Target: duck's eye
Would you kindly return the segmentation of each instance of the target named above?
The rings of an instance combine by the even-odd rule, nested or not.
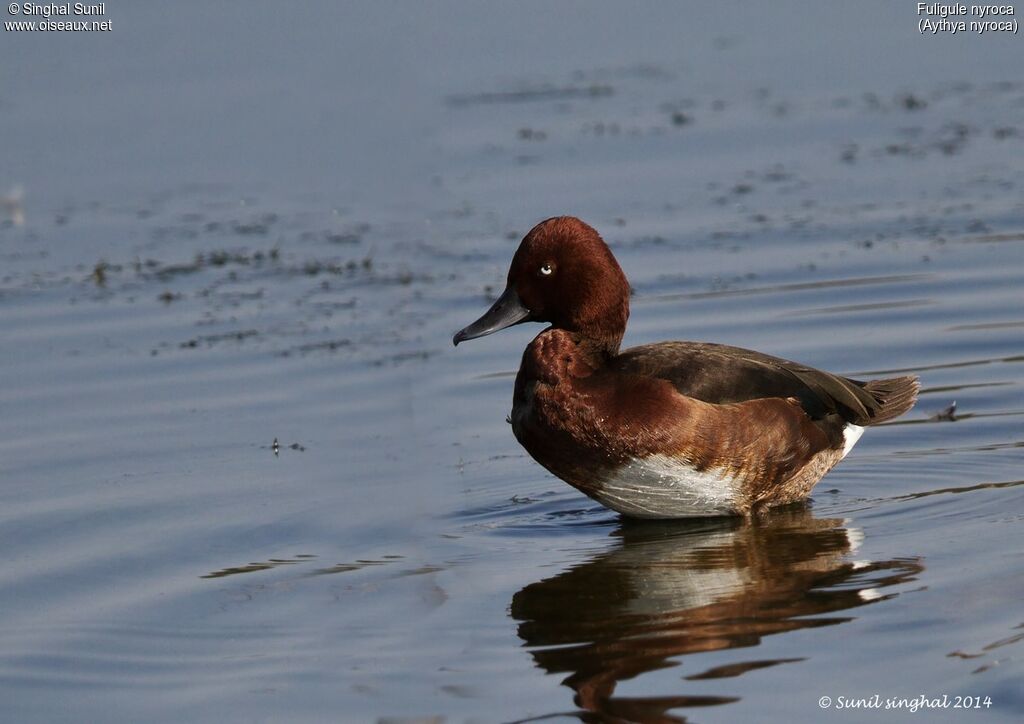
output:
[[[549,276],[553,274],[554,268],[550,263],[546,263],[540,267],[539,271],[542,276]]]

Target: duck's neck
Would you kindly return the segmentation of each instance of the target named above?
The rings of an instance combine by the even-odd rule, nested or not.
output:
[[[579,333],[573,334],[576,338],[578,347],[585,355],[602,364],[606,363],[618,355],[622,340],[623,332],[614,333],[594,334]]]
[[[618,354],[621,345],[629,315],[628,296],[624,296],[620,303],[613,305],[601,305],[588,310],[589,314],[577,314],[563,326],[574,334],[583,346],[610,359]]]

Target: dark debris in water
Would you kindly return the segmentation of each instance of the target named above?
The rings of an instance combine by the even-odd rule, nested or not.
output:
[[[198,311],[195,326],[214,327],[209,333],[179,336],[177,340],[153,340],[145,343],[151,357],[173,349],[191,350],[250,340],[264,342],[281,337],[308,336],[301,344],[274,345],[279,356],[371,348],[363,361],[374,365],[395,364],[429,357],[434,353],[412,352],[381,356],[383,350],[404,339],[399,332],[384,338],[361,335],[357,344],[349,323],[361,324],[375,313],[399,315],[408,303],[408,294],[419,294],[417,286],[438,281],[433,275],[412,267],[403,259],[388,264],[375,261],[373,249],[358,249],[371,229],[369,224],[354,223],[335,229],[309,231],[307,221],[265,214],[243,224],[208,220],[205,214],[178,213],[174,222],[198,225],[197,237],[206,230],[245,236],[263,236],[261,227],[274,224],[281,237],[269,247],[227,247],[193,250],[184,260],[162,260],[151,251],[168,246],[190,253],[182,235],[169,233],[178,226],[165,225],[153,241],[146,241],[130,261],[119,263],[105,259],[74,267],[81,277],[32,274],[31,284],[54,286],[84,283],[99,290],[93,300],[109,300],[120,294],[128,304],[154,299],[166,307],[186,299],[195,301],[183,307],[182,312]],[[307,230],[295,230],[292,223],[307,224]],[[372,298],[376,304],[363,306],[359,301]],[[302,281],[314,277],[314,286]],[[340,254],[347,247],[356,253]],[[19,279],[9,277],[5,284]]]
[[[941,410],[931,416],[929,419],[936,421],[953,421],[957,420],[957,404],[955,400]]]
[[[313,242],[320,241],[335,245],[357,245],[362,243],[364,237],[371,229],[370,225],[363,223],[342,231],[332,230],[326,230],[318,232],[310,231],[305,231],[300,234],[299,239],[304,242]]]
[[[450,95],[447,99],[448,106],[459,107],[488,104],[516,103],[546,101],[561,101],[575,99],[592,99],[608,97],[614,94],[614,88],[607,84],[591,84],[586,85],[551,86],[545,85],[506,91],[490,91]]]
[[[274,273],[314,276],[323,275],[350,276],[360,273],[372,272],[374,268],[373,258],[369,255],[345,260],[318,258],[307,259],[297,264],[285,261],[277,246],[263,250],[238,249],[234,250],[220,249],[197,253],[190,261],[169,263],[159,261],[155,259],[136,259],[129,267],[138,279],[143,281],[154,280],[166,283],[171,282],[181,277],[193,275],[209,270],[246,267],[257,269],[268,269]],[[98,286],[105,286],[125,270],[125,266],[100,260],[93,268],[89,278]],[[414,275],[404,272],[386,280],[406,284],[422,279],[422,275]]]
[[[287,449],[299,452],[304,452],[307,450],[305,446],[297,442],[287,445]],[[279,440],[275,437],[270,447],[276,457],[278,457],[280,453],[281,447]]]
[[[97,287],[105,287],[107,283],[108,272],[116,272],[121,270],[121,266],[111,265],[102,260],[97,262],[92,271],[90,278]]]
[[[898,97],[898,103],[904,110],[911,111],[920,110],[928,107],[928,102],[922,98],[911,93],[907,93]]]
[[[693,120],[692,116],[681,111],[675,111],[671,114],[670,119],[673,125],[679,127],[685,126],[691,124]]]
[[[399,365],[409,361],[421,361],[426,360],[437,355],[439,351],[433,350],[417,350],[413,351],[402,352],[373,360],[372,364],[375,366]]]
[[[261,215],[258,219],[245,222],[235,222],[232,227],[232,231],[236,234],[241,235],[265,235],[269,232],[271,227],[277,220],[277,215],[273,213]]]
[[[260,332],[255,329],[247,329],[230,332],[206,335],[202,335],[180,343],[179,347],[185,349],[193,349],[201,346],[211,346],[218,343],[226,341],[233,341],[240,342],[253,337],[259,336]]]
[[[278,354],[285,357],[295,354],[305,355],[316,352],[335,352],[342,349],[348,349],[352,347],[354,343],[348,339],[343,338],[341,339],[333,339],[299,345],[279,352]]]
[[[520,140],[529,141],[543,141],[547,139],[547,133],[544,131],[528,127],[518,129],[517,136]]]
[[[196,254],[191,262],[174,264],[164,264],[150,259],[137,265],[136,270],[139,275],[145,277],[151,277],[166,281],[178,276],[194,274],[210,267],[224,267],[230,265],[248,265],[261,263],[267,258],[277,260],[276,250],[251,252],[239,251],[214,250],[209,252]]]

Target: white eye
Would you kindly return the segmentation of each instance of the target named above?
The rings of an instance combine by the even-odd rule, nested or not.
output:
[[[551,264],[547,263],[540,267],[540,274],[544,276],[550,276],[554,270]]]

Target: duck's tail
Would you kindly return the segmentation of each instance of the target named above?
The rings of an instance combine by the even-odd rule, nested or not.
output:
[[[904,376],[895,378],[872,380],[864,383],[864,388],[878,402],[878,409],[865,424],[874,425],[894,419],[910,410],[916,402],[920,386],[917,376]]]

